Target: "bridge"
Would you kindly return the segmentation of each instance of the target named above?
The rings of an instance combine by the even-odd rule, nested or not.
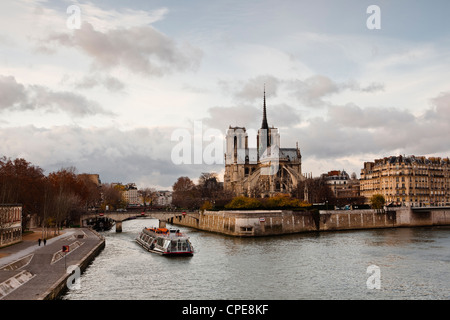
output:
[[[113,220],[115,223],[116,228],[116,232],[122,232],[122,222],[131,219],[142,217],[148,217],[157,219],[161,221],[167,222],[172,218],[183,215],[183,212],[174,212],[148,211],[144,212],[138,211],[108,211],[110,212],[99,213],[93,212],[84,214],[80,216],[80,225],[84,225],[88,220],[93,219],[105,218]]]

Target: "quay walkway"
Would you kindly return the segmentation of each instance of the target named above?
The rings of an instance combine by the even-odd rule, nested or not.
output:
[[[67,287],[67,279],[73,280],[75,273],[70,273],[66,270],[71,266],[79,267],[79,271],[83,272],[87,266],[104,247],[106,241],[98,233],[88,228],[63,229],[63,234],[47,240],[45,246],[43,242],[39,244],[35,237],[7,247],[0,248],[0,300],[44,300],[57,298]],[[69,252],[63,252],[63,246],[68,246]]]

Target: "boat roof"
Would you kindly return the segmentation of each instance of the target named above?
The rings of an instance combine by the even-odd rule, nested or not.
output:
[[[144,228],[145,231],[152,232],[158,234],[158,236],[170,238],[184,238],[188,239],[188,238],[185,234],[181,233],[179,229],[170,229],[170,230],[166,228]]]

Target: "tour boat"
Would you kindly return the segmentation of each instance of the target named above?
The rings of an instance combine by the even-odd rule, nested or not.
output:
[[[192,256],[194,252],[194,249],[188,237],[177,229],[157,228],[144,228],[136,239],[137,243],[150,252],[151,252],[166,256]]]

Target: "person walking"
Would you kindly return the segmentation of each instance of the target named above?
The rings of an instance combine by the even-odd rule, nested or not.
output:
[[[41,242],[41,238],[39,238],[38,240],[38,244],[40,247]]]
[[[44,240],[44,247],[46,244],[46,239],[44,238],[43,242]]]

